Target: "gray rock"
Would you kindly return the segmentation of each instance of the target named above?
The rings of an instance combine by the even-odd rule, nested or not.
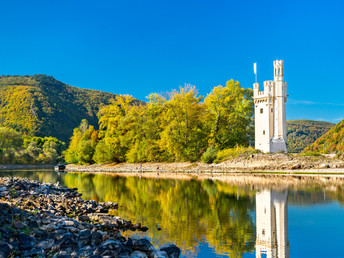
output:
[[[25,226],[22,222],[17,221],[19,222],[15,222],[13,225],[13,227],[20,230],[26,227]]]
[[[46,231],[51,232],[57,230],[58,227],[51,223],[52,224],[48,224],[44,226],[43,225],[40,229],[43,231]]]
[[[91,236],[91,245],[94,246],[98,246],[102,241],[102,236],[103,238],[102,234],[96,231],[92,233]]]
[[[91,256],[93,255],[93,251],[92,247],[88,245],[89,246],[86,246],[82,248],[80,248],[78,254],[79,252],[79,256],[84,256],[82,257]]]
[[[172,258],[176,258],[180,256],[180,249],[176,246],[173,244],[170,245],[166,247],[160,248],[160,251],[165,251],[167,253],[168,257]]]
[[[330,165],[326,163],[324,163],[320,165],[320,168],[330,168]]]
[[[63,229],[67,230],[72,233],[76,233],[79,232],[79,229],[75,227],[66,227]]]
[[[4,243],[0,243],[0,258],[6,258],[10,256],[11,250],[8,244]]]
[[[18,241],[21,249],[24,250],[28,250],[33,248],[34,246],[34,239],[31,237],[23,233],[19,233],[21,234],[18,234]]]
[[[52,248],[54,244],[54,241],[50,240],[51,241],[43,241],[37,244],[39,245],[36,245],[44,250],[46,250]]]
[[[63,250],[70,249],[74,250],[78,248],[78,245],[75,239],[75,237],[74,235],[70,233],[66,233],[65,235],[59,236],[53,248],[55,250]]]
[[[23,251],[23,256],[26,257],[38,256],[42,254],[43,254],[43,249],[38,247],[33,248],[28,250]]]
[[[149,256],[151,258],[167,258],[169,257],[165,251],[158,250],[154,250],[156,251],[151,252]]]
[[[95,250],[95,254],[103,256],[107,256],[108,255],[117,257],[118,256],[128,256],[128,254],[127,250],[122,244],[120,241],[112,240],[108,240],[97,246],[99,247]]]
[[[132,240],[132,245],[133,243],[132,249],[135,250],[146,252],[151,252],[155,250],[154,246],[147,240],[145,239],[142,239],[138,240]]]
[[[80,215],[82,216],[78,216],[77,219],[82,222],[89,221],[90,221],[90,218],[86,215]]]
[[[79,232],[78,240],[77,240],[79,244],[80,247],[83,247],[89,245],[91,241],[91,231],[89,230],[83,230]]]
[[[147,257],[146,253],[145,253],[141,251],[135,251],[130,254],[130,258],[147,258]]]
[[[77,224],[73,221],[69,220],[66,220],[64,221],[66,226],[72,226],[72,227],[76,225]]]

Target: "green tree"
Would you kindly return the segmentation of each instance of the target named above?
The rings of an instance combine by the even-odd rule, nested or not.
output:
[[[100,140],[96,146],[95,149],[93,156],[93,159],[95,163],[102,164],[109,163],[113,162],[114,158],[114,156],[112,150],[111,150],[109,145],[106,144],[105,140]]]
[[[189,160],[193,161],[198,160],[202,152],[207,146],[207,132],[203,122],[204,115],[205,111],[204,107],[200,102],[203,97],[198,95],[198,93],[194,86],[186,85],[184,87],[180,87],[180,91],[172,91],[167,102],[165,104],[165,110],[163,114],[164,120],[164,129],[161,135],[160,146],[168,151],[168,153],[173,156],[175,160],[180,161]]]
[[[0,150],[3,150],[11,148],[18,149],[22,146],[23,142],[23,138],[21,134],[13,129],[5,127],[0,127]]]
[[[68,148],[65,153],[65,161],[68,163],[76,163],[79,161],[78,154],[78,149],[79,143],[81,139],[82,135],[80,128],[75,128],[73,132],[73,137],[72,135],[71,140]]]
[[[216,87],[209,93],[205,99],[206,110],[210,113],[209,121],[211,130],[210,137],[210,145],[215,145],[218,149],[230,148],[238,144],[247,146],[253,137],[253,125],[252,121],[253,111],[252,89],[245,89],[241,87],[239,82],[233,80],[227,81],[225,88],[220,85]]]
[[[116,97],[116,100],[112,100],[110,105],[102,107],[98,113],[99,119],[100,130],[103,130],[104,140],[105,144],[110,148],[112,152],[113,162],[121,162],[125,161],[125,157],[128,147],[122,142],[125,141],[124,135],[125,135],[127,131],[126,124],[127,115],[134,99],[134,98],[128,95],[121,95]]]

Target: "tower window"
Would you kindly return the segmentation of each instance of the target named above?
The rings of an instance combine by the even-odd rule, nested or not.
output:
[[[273,108],[271,108],[271,112],[273,112]]]
[[[265,233],[265,229],[262,230],[262,234],[264,237]]]
[[[265,130],[263,130],[263,135],[265,135]]]
[[[261,108],[260,111],[261,115],[263,112],[263,108]]]

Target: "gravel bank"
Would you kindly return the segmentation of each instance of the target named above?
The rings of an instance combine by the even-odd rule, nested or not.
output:
[[[0,257],[119,257],[179,257],[180,249],[172,244],[164,248],[156,249],[147,239],[138,239],[124,238],[121,234],[121,230],[138,230],[145,231],[149,229],[138,224],[134,225],[129,221],[108,214],[109,210],[118,208],[118,204],[112,202],[102,203],[91,200],[87,201],[82,199],[76,189],[69,189],[58,184],[42,183],[28,179],[4,177],[0,179]]]
[[[331,172],[334,173],[344,173],[344,161],[333,158],[321,156],[313,157],[303,157],[292,154],[253,154],[249,155],[245,155],[216,164],[207,164],[200,162],[193,163],[189,162],[159,163],[154,163],[132,164],[128,163],[99,165],[67,165],[67,170],[75,172],[111,172],[115,173],[126,172],[132,173],[137,172],[146,172],[169,173],[179,172],[186,173],[221,173],[225,172],[229,173],[234,172],[259,172],[263,171],[270,172],[292,172],[325,173]]]

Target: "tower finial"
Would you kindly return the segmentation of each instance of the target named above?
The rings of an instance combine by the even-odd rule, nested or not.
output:
[[[255,79],[255,83],[257,83],[257,64],[255,61],[254,65],[254,69]]]

